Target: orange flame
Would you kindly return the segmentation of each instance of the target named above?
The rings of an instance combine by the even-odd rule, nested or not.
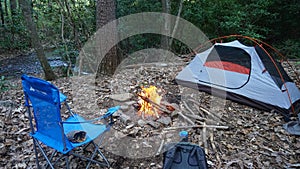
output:
[[[159,111],[157,108],[150,103],[140,97],[138,102],[140,105],[141,106],[138,112],[138,115],[147,116],[151,116],[158,117]],[[147,88],[145,87],[141,87],[142,90],[140,94],[138,94],[142,96],[147,98],[153,102],[159,105],[161,101],[162,97],[157,93],[157,89],[156,87],[151,85],[151,86]]]

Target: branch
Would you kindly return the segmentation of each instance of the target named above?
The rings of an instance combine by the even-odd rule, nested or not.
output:
[[[195,115],[193,111],[192,110],[184,100],[183,103],[186,108],[191,114]]]
[[[178,116],[179,115],[189,122],[190,124],[194,125],[194,122],[190,119],[184,115],[183,116],[182,112],[178,112]]]
[[[195,128],[201,128],[205,127],[208,128],[223,129],[227,129],[230,127],[226,126],[222,126],[210,125],[193,125],[189,126],[180,126],[165,128],[162,130],[173,130],[180,129]]]

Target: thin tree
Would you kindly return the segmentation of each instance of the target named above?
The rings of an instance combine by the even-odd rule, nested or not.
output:
[[[164,24],[162,26],[162,32],[167,34],[170,33],[170,19],[167,14],[166,16],[165,14],[164,20]],[[162,3],[162,12],[168,14],[170,14],[171,2],[170,0],[163,0],[161,1]],[[164,35],[161,38],[161,48],[167,50],[169,49],[169,37]]]
[[[1,24],[4,28],[5,21],[4,17],[4,13],[2,5],[2,3],[0,0],[0,10],[1,20]]]
[[[17,0],[10,0],[10,6],[11,16],[10,20],[11,19],[10,23],[12,24],[10,25],[14,25],[16,24],[17,8]],[[15,40],[15,33],[16,31],[15,26],[11,26],[10,29],[10,30],[12,34],[12,36],[10,40],[12,44]]]
[[[110,22],[116,19],[116,4],[115,0],[97,0],[96,9],[96,28],[98,29]],[[104,57],[101,62],[97,71],[98,74],[103,74],[112,75],[115,71],[117,67],[120,62],[120,58],[117,51],[117,46],[113,46],[110,50]],[[116,28],[111,30],[106,30],[107,32],[107,36],[111,36],[113,40],[117,35]]]
[[[27,28],[29,31],[31,39],[31,42],[37,54],[37,56],[40,62],[45,75],[45,79],[48,80],[54,80],[56,77],[49,64],[46,57],[45,56],[44,50],[40,42],[40,40],[37,31],[36,25],[32,17],[32,8],[31,4],[29,0],[21,0],[20,2],[19,0],[21,10],[22,10],[26,24],[27,24]]]

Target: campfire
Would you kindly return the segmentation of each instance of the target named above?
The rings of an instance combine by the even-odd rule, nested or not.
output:
[[[175,110],[171,105],[162,103],[162,96],[158,94],[160,93],[158,88],[152,85],[148,87],[141,87],[141,91],[142,92],[138,93],[139,100],[138,101],[138,114],[140,117],[141,115],[143,119],[148,116],[153,116],[151,117],[159,118],[160,114],[164,112],[166,113],[170,113]]]

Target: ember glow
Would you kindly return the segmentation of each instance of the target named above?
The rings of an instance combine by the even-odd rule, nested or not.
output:
[[[159,111],[155,106],[155,104],[159,106],[162,98],[157,92],[157,87],[151,85],[151,86],[147,88],[145,87],[141,87],[142,91],[139,94],[139,100],[138,102],[141,107],[140,108],[138,112],[138,115],[142,116],[143,118],[147,116],[153,116],[158,118],[160,113],[160,109]],[[152,102],[154,103],[151,103]]]

